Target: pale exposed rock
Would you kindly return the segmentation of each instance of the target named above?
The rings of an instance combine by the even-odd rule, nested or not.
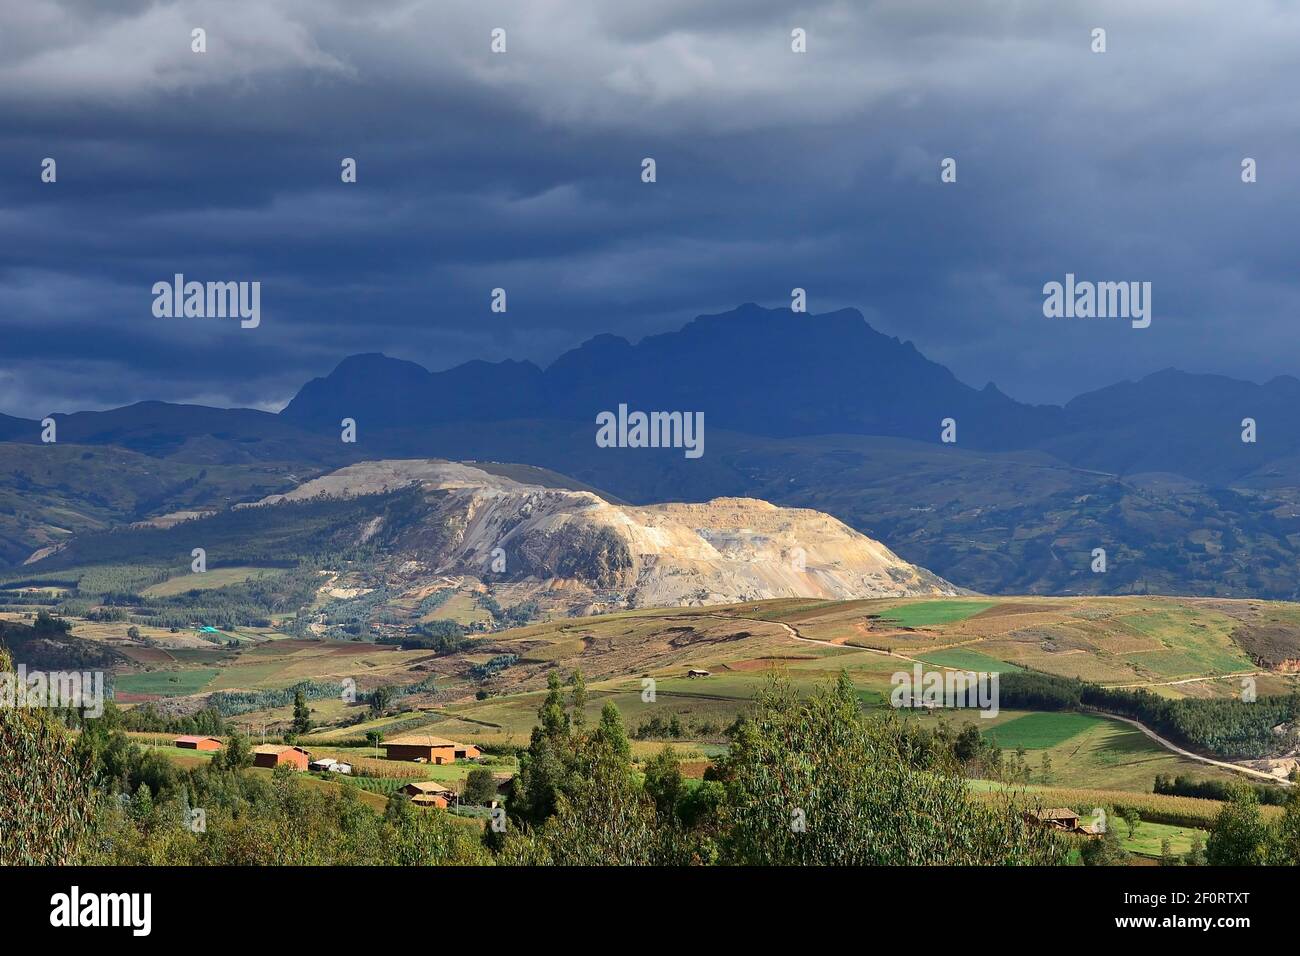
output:
[[[394,560],[393,569],[409,572],[413,560],[429,575],[469,575],[496,584],[531,585],[559,600],[570,614],[625,607],[702,605],[785,597],[810,597],[832,599],[964,594],[939,577],[900,558],[885,546],[819,511],[778,507],[754,498],[719,498],[708,502],[634,506],[613,504],[592,493],[528,485],[462,464],[428,460],[363,462],[317,478],[284,495],[264,499],[259,506],[318,497],[346,498],[419,486],[424,491],[427,508],[411,527],[383,529],[385,550]],[[492,572],[493,550],[504,550],[505,572]],[[373,518],[362,527],[365,539],[380,531]]]

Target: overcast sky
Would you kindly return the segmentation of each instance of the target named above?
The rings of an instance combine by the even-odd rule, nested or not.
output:
[[[440,369],[474,358],[528,358],[543,364],[600,331],[636,339],[745,302],[788,306],[791,287],[806,287],[812,312],[856,306],[877,329],[910,341],[978,388],[991,380],[1017,399],[1047,402],[1170,366],[1255,379],[1299,373],[1296,229],[1300,228],[1300,9],[1282,2],[1028,2],[980,0],[800,3],[789,0],[534,0],[117,2],[25,0],[0,6],[0,410],[30,416],[153,399],[276,408],[347,354],[378,350]],[[261,281],[262,325],[242,330],[236,321],[154,318],[151,285],[180,272],[190,279]],[[1044,319],[1042,285],[1072,272],[1082,279],[1151,281],[1153,323]],[[489,311],[490,289],[507,288],[508,313]],[[341,158],[357,158],[358,183],[340,182]],[[942,158],[957,159],[958,182],[939,183]],[[658,183],[641,183],[641,159],[657,159]],[[56,158],[58,183],[40,182],[42,158]],[[1259,182],[1242,184],[1240,162],[1256,158]],[[807,30],[807,54],[790,51],[793,28]],[[207,53],[190,52],[193,28],[207,30]],[[507,53],[491,53],[491,30],[505,28]],[[1107,53],[1092,53],[1092,28],[1106,29]]]

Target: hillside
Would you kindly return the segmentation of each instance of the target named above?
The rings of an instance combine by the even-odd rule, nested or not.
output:
[[[451,574],[512,587],[515,594],[544,600],[551,610],[591,612],[602,608],[700,605],[793,596],[830,598],[957,594],[957,589],[827,515],[801,509],[783,509],[755,499],[721,498],[700,504],[617,505],[591,492],[528,484],[471,466],[445,462],[397,460],[354,464],[259,502],[258,509],[273,509],[285,502],[355,499],[417,488],[423,501],[415,519],[399,525],[377,514],[365,523],[364,536],[382,542],[379,560],[411,591]]]
[[[992,387],[972,389],[909,344],[875,332],[856,311],[807,316],[747,305],[635,343],[599,335],[543,368],[524,362],[473,362],[440,372],[378,354],[353,356],[301,389],[282,413],[145,402],[113,410],[58,415],[59,445],[40,445],[38,422],[0,421],[0,564],[12,566],[76,533],[248,503],[357,461],[421,457],[511,463],[564,476],[521,475],[528,482],[581,489],[640,505],[745,497],[822,511],[963,588],[1002,594],[1170,594],[1287,599],[1299,597],[1292,571],[1300,560],[1300,421],[1290,414],[1300,386],[1285,375],[1262,384],[1168,370],[1079,396],[1062,407],[1024,405]],[[694,460],[673,449],[601,449],[592,441],[594,413],[622,403],[632,407],[699,410],[706,416],[707,452]],[[957,422],[957,442],[939,442],[939,421],[950,416]],[[342,417],[357,419],[357,443],[338,441]],[[1107,573],[1091,573],[1091,554],[1099,546],[1108,551]],[[1256,419],[1258,442],[1241,441],[1241,420]]]
[[[1190,708],[1198,723],[1174,725],[1195,738],[1183,746],[1279,778],[1294,770],[1300,747],[1300,721],[1273,718],[1296,691],[1300,661],[1300,606],[1262,602],[1157,598],[994,598],[965,596],[834,601],[798,598],[713,606],[634,610],[583,618],[562,618],[489,633],[481,631],[442,648],[377,645],[369,641],[290,637],[272,628],[228,628],[216,641],[189,628],[170,632],[137,617],[137,638],[126,635],[130,623],[75,619],[73,633],[130,661],[116,668],[119,700],[155,702],[167,712],[190,712],[213,701],[212,693],[238,693],[222,710],[246,728],[284,731],[289,715],[284,688],[308,686],[319,743],[356,741],[370,729],[431,725],[442,736],[495,745],[525,742],[550,675],[585,674],[593,720],[603,702],[615,701],[639,740],[672,740],[710,754],[723,739],[722,730],[747,709],[773,674],[782,674],[799,694],[846,671],[867,708],[887,708],[894,674],[920,665],[928,670],[959,669],[1002,674],[1002,700],[998,715],[987,719],[967,710],[909,714],[915,719],[973,723],[1009,752],[1024,747],[1034,765],[1050,754],[1053,783],[1149,792],[1155,773],[1226,780],[1227,768],[1174,753],[1124,721],[1081,709],[1033,703],[1016,682],[1079,678],[1110,693],[1146,692],[1155,700]],[[363,706],[338,699],[340,685],[350,678],[361,693],[383,686],[401,689],[395,717],[368,717]],[[1262,739],[1268,753],[1247,758],[1216,756],[1215,750]],[[1203,745],[1210,720],[1219,722],[1230,735],[1212,746]],[[1240,700],[1247,679],[1259,703]],[[706,670],[707,677],[688,678],[689,669]]]

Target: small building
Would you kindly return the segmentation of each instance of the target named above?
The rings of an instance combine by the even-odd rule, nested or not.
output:
[[[1026,818],[1043,825],[1069,832],[1076,832],[1079,828],[1079,815],[1068,808],[1049,808],[1041,810],[1027,812]]]
[[[202,751],[216,751],[222,749],[223,744],[221,740],[215,737],[198,735],[183,735],[174,739],[173,746],[182,749],[192,749]]]
[[[692,668],[687,671],[687,678],[703,678],[711,676],[711,672],[707,670],[696,668]]]
[[[418,806],[446,809],[458,800],[458,794],[454,791],[439,783],[432,781],[416,781],[403,786],[400,791],[409,796],[412,803]]]
[[[253,748],[254,766],[274,768],[280,766],[291,766],[297,770],[306,771],[308,767],[311,756],[309,752],[299,747],[284,745],[262,745]]]
[[[308,770],[320,772],[329,772],[343,774],[352,774],[352,768],[350,764],[331,758],[326,757],[311,761],[308,766]]]
[[[410,734],[396,737],[381,744],[385,751],[388,759],[418,761],[441,765],[450,764],[463,759],[476,759],[482,755],[478,748],[431,735]]]

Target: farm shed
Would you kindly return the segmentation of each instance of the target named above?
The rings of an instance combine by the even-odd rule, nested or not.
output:
[[[1068,808],[1049,808],[1027,813],[1026,817],[1043,825],[1068,831],[1076,831],[1079,827],[1079,815]]]
[[[283,745],[261,745],[253,749],[254,767],[264,767],[291,766],[298,770],[306,771],[311,756],[309,752],[299,747]]]
[[[459,798],[456,792],[439,783],[431,781],[416,781],[403,786],[400,791],[409,796],[412,803],[421,806],[431,806],[445,809]]]
[[[429,763],[440,764],[449,764],[461,759],[475,759],[482,755],[478,748],[431,735],[412,734],[396,737],[380,745],[385,749],[388,760],[422,760]]]
[[[216,737],[196,735],[183,735],[174,739],[173,746],[182,749],[191,749],[203,751],[213,751],[220,750],[224,744]]]

